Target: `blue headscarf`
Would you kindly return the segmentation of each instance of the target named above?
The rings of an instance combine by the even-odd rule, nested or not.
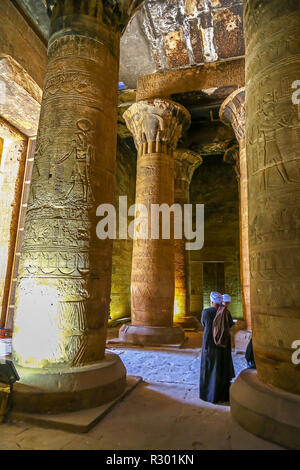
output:
[[[216,292],[212,291],[210,294],[210,300],[215,303],[221,305],[223,300],[223,299],[222,295],[218,292]]]

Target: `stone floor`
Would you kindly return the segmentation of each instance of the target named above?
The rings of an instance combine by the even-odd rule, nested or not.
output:
[[[87,434],[79,435],[56,430],[44,429],[20,423],[10,423],[0,424],[0,449],[121,449],[136,450],[147,449],[158,450],[165,449],[170,450],[179,449],[183,450],[204,449],[231,449],[231,424],[229,406],[214,405],[201,401],[198,397],[200,354],[197,333],[189,333],[189,340],[183,349],[166,350],[161,348],[154,350],[149,348],[141,349],[110,346],[110,350],[120,355],[127,369],[129,375],[141,375],[144,381],[123,400],[118,403],[108,415]],[[247,365],[242,355],[233,354],[236,375]]]

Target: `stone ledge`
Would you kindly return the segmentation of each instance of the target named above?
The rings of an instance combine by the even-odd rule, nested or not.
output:
[[[288,449],[300,449],[300,396],[287,392],[261,382],[257,376],[257,371],[248,369],[242,372],[230,388],[230,398],[232,418],[244,429],[254,435]]]
[[[40,105],[42,98],[42,91],[38,86],[21,66],[9,56],[0,54],[0,115],[10,124],[17,129],[23,134],[29,137],[37,134],[40,112]]]
[[[44,369],[25,368],[15,365],[21,380],[14,385],[12,397],[12,406],[15,411],[38,413],[44,414],[49,413],[54,414],[67,411],[71,412],[92,407],[97,407],[109,402],[122,394],[126,386],[126,370],[119,356],[108,352],[101,361],[87,365],[79,367]]]
[[[133,344],[141,346],[157,346],[180,347],[183,345],[186,340],[184,330],[179,326],[162,327],[152,326],[145,326],[126,324],[119,329],[119,342],[124,343]]]
[[[245,82],[245,61],[242,56],[237,58],[199,65],[199,66],[162,72],[141,76],[138,78],[137,93],[137,101],[161,97],[162,98],[172,97],[174,94],[190,92],[194,91],[233,85],[244,86]]]
[[[38,414],[14,411],[9,414],[9,421],[23,422],[33,424],[41,427],[52,428],[77,433],[86,433],[108,414],[116,404],[123,400],[127,395],[133,391],[142,380],[142,377],[132,376],[127,376],[127,385],[124,392],[117,398],[99,407],[93,408],[72,412],[53,414]]]

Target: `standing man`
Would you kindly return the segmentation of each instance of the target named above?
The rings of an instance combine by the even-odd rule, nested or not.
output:
[[[218,346],[215,344],[213,336],[213,322],[218,309],[223,304],[223,298],[221,294],[217,292],[211,292],[210,297],[211,307],[203,310],[201,320],[201,322],[204,327],[200,372],[200,399],[213,403],[224,402],[229,402],[229,390],[231,379],[235,376],[231,353],[231,344],[230,335],[228,335],[228,341],[226,347]],[[230,329],[234,325],[230,312],[228,312]]]

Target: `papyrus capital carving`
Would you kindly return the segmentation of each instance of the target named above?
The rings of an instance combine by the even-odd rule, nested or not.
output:
[[[227,125],[231,125],[235,133],[236,138],[239,143],[245,135],[245,87],[238,89],[228,96],[221,106],[219,114],[222,122]]]
[[[202,164],[203,160],[200,154],[191,150],[182,148],[177,148],[174,153],[175,165],[175,181],[183,180],[190,184],[193,174],[196,168]]]
[[[123,115],[127,126],[133,134],[136,147],[142,154],[153,153],[166,153],[175,149],[178,141],[181,136],[190,125],[190,113],[182,106],[169,100],[157,99],[141,101],[133,104]]]
[[[91,0],[87,1],[69,0],[44,0],[49,16],[53,19],[63,16],[65,17],[71,15],[82,15],[92,17],[118,31],[122,32],[125,28],[129,20],[134,13],[144,2],[144,0]]]

